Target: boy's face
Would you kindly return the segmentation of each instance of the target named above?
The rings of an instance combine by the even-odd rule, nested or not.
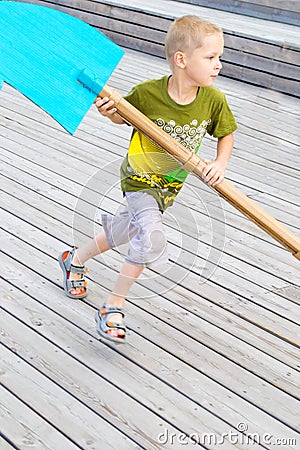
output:
[[[222,67],[220,60],[220,58],[223,52],[224,44],[224,40],[222,35],[216,32],[215,34],[209,35],[204,38],[202,47],[196,49],[189,55],[185,54],[185,73],[186,79],[190,84],[192,86],[196,86],[207,87],[212,85],[220,71]]]

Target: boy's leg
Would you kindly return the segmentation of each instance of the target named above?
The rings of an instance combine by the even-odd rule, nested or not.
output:
[[[107,243],[106,237],[104,232],[100,232],[100,233],[96,235],[94,239],[92,239],[86,244],[77,249],[74,253],[73,259],[72,260],[72,264],[77,265],[83,265],[90,259],[110,249]]]
[[[102,232],[97,235],[85,245],[77,249],[74,253],[72,260],[72,264],[75,266],[82,266],[90,259],[110,249],[107,243],[106,237],[104,232]],[[71,290],[71,294],[76,295],[81,295],[84,288],[78,287]],[[70,280],[76,280],[81,279],[82,275],[71,272],[69,276]]]
[[[129,233],[130,239],[129,247],[126,259],[123,264],[114,287],[104,306],[111,306],[123,308],[127,294],[133,284],[141,274],[145,266],[149,266],[153,262],[166,259],[165,253],[166,247],[166,237],[164,233],[162,222],[162,214],[159,210],[156,200],[149,194],[142,192],[127,194],[128,209],[132,227],[134,223],[134,233]],[[111,327],[111,329],[108,329],[104,332],[118,339],[125,334],[123,329],[116,327]],[[122,323],[123,317],[121,313],[109,313],[109,322],[114,323]]]
[[[90,240],[86,245],[82,246],[75,251],[71,262],[73,266],[82,266],[90,259],[112,248],[125,243],[136,233],[135,225],[131,223],[131,219],[126,208],[126,206],[122,212],[115,216],[104,214],[102,216],[104,231],[96,235],[94,239]],[[75,288],[70,291],[71,294],[77,296],[84,294],[86,288]],[[78,280],[83,276],[72,272],[68,275],[70,280]]]
[[[105,304],[107,306],[116,306],[122,308],[124,307],[125,299],[131,287],[144,270],[144,266],[136,265],[126,262],[124,262],[122,266],[113,289],[107,300]],[[117,322],[122,323],[123,318],[121,314],[116,313],[116,314],[109,314],[109,320],[113,322]],[[124,334],[123,330],[113,328],[106,333],[116,337]]]

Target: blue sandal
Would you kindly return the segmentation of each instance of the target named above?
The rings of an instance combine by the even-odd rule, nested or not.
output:
[[[84,266],[75,266],[71,263],[73,255],[77,247],[73,247],[69,252],[69,250],[62,252],[59,256],[58,260],[63,273],[63,284],[64,290],[67,296],[74,299],[81,299],[87,297],[87,283],[84,276],[87,270]],[[69,278],[71,272],[81,275],[81,278],[78,280],[70,280]],[[83,293],[77,294],[71,293],[72,289],[80,288]]]
[[[109,321],[109,315],[114,314],[121,314],[124,319],[124,313],[122,308],[114,306],[109,306],[103,305],[96,313],[95,319],[96,323],[96,329],[100,336],[108,340],[112,341],[116,343],[126,343],[126,331],[127,331],[126,327],[123,323],[113,322]],[[123,330],[124,334],[118,336],[113,336],[107,332],[112,329]]]

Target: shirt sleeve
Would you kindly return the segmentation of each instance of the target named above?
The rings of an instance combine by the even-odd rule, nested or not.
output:
[[[209,134],[217,138],[223,137],[228,135],[232,133],[237,129],[237,125],[233,114],[227,102],[225,95],[219,91],[218,99],[215,103],[214,111],[212,115],[212,120],[210,125],[208,126],[207,131]]]
[[[140,84],[135,86],[134,86],[128,94],[124,96],[124,99],[130,103],[133,106],[141,111],[143,110],[143,95],[141,94],[142,88],[142,84]]]

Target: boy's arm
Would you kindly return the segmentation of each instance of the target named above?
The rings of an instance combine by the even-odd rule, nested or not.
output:
[[[98,110],[100,114],[104,116],[104,117],[108,117],[113,123],[118,124],[124,124],[126,123],[118,113],[116,108],[114,108],[114,102],[109,100],[107,97],[101,98],[102,97],[97,97],[94,103]]]
[[[228,135],[220,138],[218,138],[217,149],[217,155],[215,161],[204,161],[208,163],[202,172],[202,177],[205,182],[210,185],[214,186],[218,185],[222,181],[223,181],[228,162],[232,152],[233,148],[234,140],[232,133]]]

